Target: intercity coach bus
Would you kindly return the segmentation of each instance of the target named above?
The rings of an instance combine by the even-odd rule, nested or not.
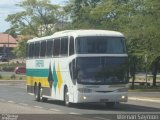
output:
[[[36,101],[42,101],[50,99],[62,100],[67,107],[72,103],[104,103],[108,106],[114,106],[115,103],[123,102],[127,102],[128,97],[127,96],[128,88],[127,90],[128,76],[128,57],[125,44],[125,39],[123,34],[119,32],[114,31],[102,30],[67,30],[63,31],[57,32],[50,36],[32,39],[27,41],[27,58],[26,62],[27,88],[27,93],[34,94]]]

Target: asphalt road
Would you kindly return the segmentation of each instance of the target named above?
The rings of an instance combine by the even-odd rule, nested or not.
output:
[[[34,96],[32,96],[26,93],[26,87],[24,82],[19,82],[12,84],[10,82],[6,83],[0,84],[0,113],[20,114],[24,114],[26,115],[20,115],[21,119],[28,117],[31,117],[30,115],[28,116],[26,114],[32,114],[33,118],[38,117],[37,119],[41,120],[42,118],[47,117],[47,119],[51,118],[62,119],[75,120],[73,119],[80,120],[91,120],[89,119],[98,120],[114,120],[118,114],[140,114],[138,113],[145,114],[160,113],[160,103],[143,101],[130,100],[126,103],[122,103],[118,104],[113,108],[112,109],[106,108],[104,104],[87,104],[73,105],[70,107],[65,107],[62,102],[54,100],[49,100],[46,102],[38,102],[34,100]],[[138,93],[129,93],[129,96],[134,96]],[[43,115],[43,116],[41,114],[51,114],[49,115]],[[160,94],[156,93],[155,93],[155,97],[157,95],[156,94],[159,95]],[[116,114],[113,116],[108,114]],[[33,115],[35,114],[39,114],[40,115]],[[57,115],[59,114],[64,114],[62,115]],[[151,95],[148,96],[151,97]]]

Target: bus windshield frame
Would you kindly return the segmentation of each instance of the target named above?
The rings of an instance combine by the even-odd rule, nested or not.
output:
[[[127,84],[128,82],[128,57],[80,57],[76,58],[77,78],[77,82],[80,84],[86,84],[101,85],[105,85],[122,84]]]
[[[76,53],[79,54],[126,54],[126,47],[124,37],[104,36],[87,36],[83,37],[77,37],[75,41],[76,41]]]

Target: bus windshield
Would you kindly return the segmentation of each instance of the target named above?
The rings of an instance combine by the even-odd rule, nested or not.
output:
[[[124,84],[128,82],[127,71],[127,57],[80,57],[76,59],[77,65],[78,74],[77,79],[78,79],[78,83],[87,84],[104,84],[108,85],[113,84]]]
[[[122,37],[116,37],[100,36],[91,36],[87,37],[78,37],[76,40],[76,53],[79,54],[98,54],[96,53],[101,54],[121,54],[126,53],[126,50],[124,42],[124,38]]]

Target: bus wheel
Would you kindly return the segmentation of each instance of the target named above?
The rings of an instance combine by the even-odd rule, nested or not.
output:
[[[69,99],[69,93],[67,88],[65,88],[64,95],[64,102],[65,106],[69,106],[68,107],[70,106]]]
[[[40,101],[44,102],[48,100],[47,98],[43,97],[42,90],[43,92],[43,88],[40,86],[39,85],[40,93]]]
[[[36,83],[34,87],[35,91],[34,90],[35,99],[36,101],[40,101],[40,90],[38,85],[37,87]]]
[[[106,102],[105,104],[107,108],[113,108],[115,106],[115,102]]]

